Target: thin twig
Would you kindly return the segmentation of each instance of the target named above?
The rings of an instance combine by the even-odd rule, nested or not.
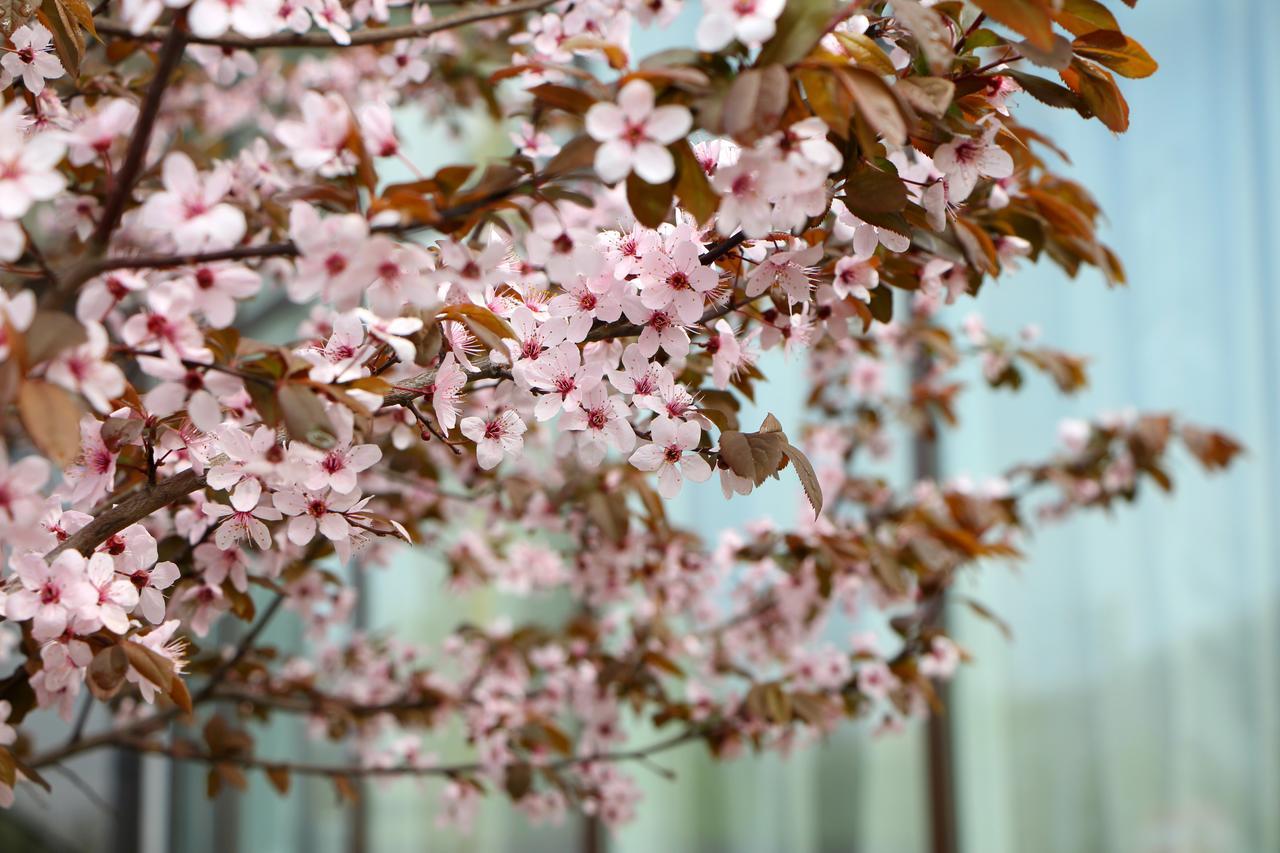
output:
[[[350,34],[350,43],[339,44],[326,32],[314,32],[301,34],[284,33],[258,38],[251,38],[229,33],[215,37],[187,36],[189,43],[212,45],[227,48],[250,50],[277,48],[317,48],[338,49],[371,45],[407,39],[421,38],[440,32],[479,22],[537,11],[551,4],[554,0],[523,0],[507,5],[482,5],[428,22],[392,27],[366,27]],[[97,33],[117,38],[138,41],[158,41],[167,37],[173,28],[157,27],[140,34],[134,34],[126,24],[105,20],[97,23]]]

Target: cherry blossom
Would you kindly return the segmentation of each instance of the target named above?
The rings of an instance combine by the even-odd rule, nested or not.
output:
[[[527,431],[527,426],[517,413],[510,409],[505,409],[484,418],[474,416],[461,419],[460,427],[462,434],[476,443],[477,460],[481,468],[488,470],[496,467],[508,454],[518,458],[524,449],[523,434]]]
[[[20,78],[28,91],[33,95],[40,95],[44,88],[46,79],[56,79],[62,77],[65,72],[61,62],[52,50],[52,35],[48,29],[39,23],[19,27],[12,32],[9,39],[14,48],[0,57],[0,89],[7,87],[11,78]]]
[[[637,78],[619,90],[617,104],[596,103],[586,113],[586,128],[591,137],[601,143],[595,155],[595,170],[606,183],[615,183],[634,171],[644,181],[655,184],[670,180],[675,170],[674,161],[666,146],[682,138],[688,133],[692,123],[691,115],[686,107],[675,105],[655,107],[655,92],[650,84]]]
[[[22,102],[16,99],[0,112],[0,219],[17,219],[25,215],[35,202],[53,198],[64,189],[67,180],[55,168],[65,155],[65,144],[55,133],[41,133],[29,138],[24,137],[20,121]]]
[[[993,120],[988,122],[981,136],[976,138],[958,138],[940,146],[934,154],[933,163],[946,177],[947,194],[949,199],[957,203],[965,201],[973,191],[980,177],[1006,178],[1013,174],[1014,165],[1011,156],[994,142],[994,137],[1002,128],[998,121]]]
[[[218,524],[215,542],[218,548],[229,551],[247,539],[262,549],[270,548],[271,541],[270,531],[263,522],[267,520],[280,520],[281,512],[263,500],[261,484],[255,478],[244,478],[230,494],[230,506],[218,503],[207,503],[204,507],[204,513]]]
[[[711,0],[704,5],[703,15],[697,30],[697,42],[699,49],[706,51],[719,51],[735,39],[751,47],[762,45],[774,34],[777,20],[784,8],[785,0]]]
[[[234,245],[245,235],[246,223],[243,212],[223,200],[230,187],[230,174],[224,169],[216,169],[202,179],[190,157],[181,152],[173,152],[166,157],[163,166],[164,191],[156,193],[149,198],[142,212],[142,222],[148,227],[170,234],[179,251],[192,251],[202,248],[218,248]]]
[[[49,640],[61,635],[78,612],[96,603],[99,597],[86,572],[86,559],[76,551],[65,551],[57,556],[51,564],[35,554],[18,555],[12,562],[14,575],[22,586],[8,595],[4,603],[6,619],[17,622],[32,621],[32,635],[38,640]]]
[[[698,446],[701,436],[701,428],[697,422],[661,419],[654,422],[651,435],[652,441],[636,450],[630,457],[631,464],[643,471],[658,471],[658,492],[665,498],[673,498],[679,493],[684,479],[699,483],[711,478],[711,467],[699,454],[690,452]]]

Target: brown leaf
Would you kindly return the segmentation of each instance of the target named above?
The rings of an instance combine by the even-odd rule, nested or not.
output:
[[[31,17],[35,15],[39,4],[33,0],[0,0],[0,34],[7,38],[14,30],[28,22]]]
[[[955,92],[955,85],[952,81],[938,77],[909,77],[898,81],[895,85],[896,90],[909,105],[919,113],[936,117],[944,115],[952,102]]]
[[[1076,54],[1093,60],[1128,78],[1142,78],[1150,76],[1158,69],[1158,64],[1137,41],[1117,31],[1100,30],[1084,34],[1077,38],[1072,45]]]
[[[735,474],[751,481],[758,486],[768,477],[776,474],[783,464],[786,439],[776,419],[770,414],[757,433],[747,433],[731,430],[720,434],[720,457]]]
[[[686,211],[692,215],[699,224],[707,223],[716,212],[719,202],[719,196],[712,187],[688,140],[681,140],[673,146],[677,171],[674,189],[680,205]]]
[[[823,504],[823,497],[819,480],[810,461],[802,451],[789,443],[784,443],[783,452],[794,468],[804,490],[807,499],[815,513],[815,518],[820,515]]]
[[[1127,130],[1129,122],[1129,108],[1111,74],[1104,69],[1088,61],[1077,58],[1068,69],[1063,70],[1060,75],[1069,88],[1079,95],[1102,123],[1115,132],[1121,133]]]
[[[55,50],[69,76],[73,78],[78,76],[80,63],[86,50],[82,27],[97,35],[92,22],[92,14],[85,0],[42,0],[37,17],[51,31]]]
[[[791,65],[806,57],[818,43],[828,27],[836,7],[836,0],[788,0],[777,22],[774,36],[763,47],[756,61],[759,66],[775,63]]]
[[[1079,36],[1097,30],[1119,30],[1119,25],[1113,14],[1098,0],[1063,0],[1059,9],[1051,12],[1055,21],[1074,35]]]
[[[21,385],[18,395],[18,410],[23,425],[33,443],[47,456],[61,467],[65,467],[75,460],[80,452],[80,439],[79,424],[81,409],[74,396],[61,387],[41,379],[29,379]]]
[[[905,144],[908,137],[908,123],[907,116],[892,89],[878,75],[859,69],[837,70],[842,81],[849,91],[861,116],[885,141],[897,145]]]
[[[741,72],[734,80],[724,98],[721,114],[721,130],[746,145],[773,131],[777,126],[787,106],[790,87],[790,79],[783,65],[774,64]]]
[[[599,142],[584,134],[570,139],[551,160],[547,163],[542,172],[544,176],[556,176],[582,169],[588,169],[592,167]]]
[[[626,180],[627,199],[633,214],[638,222],[647,227],[654,228],[666,220],[674,197],[674,179],[663,184],[650,184],[633,172]]]
[[[171,660],[134,641],[125,641],[119,645],[124,650],[130,666],[141,676],[145,678],[166,694],[170,692],[174,675],[174,666]]]
[[[882,76],[895,76],[897,71],[888,55],[869,37],[860,33],[838,31],[834,34],[837,40],[849,55],[855,65]]]
[[[279,387],[276,394],[286,428],[291,438],[302,441],[315,447],[326,450],[334,446],[336,439],[333,426],[319,396],[309,387],[303,383],[289,382]]]
[[[87,331],[76,319],[65,313],[53,311],[41,310],[36,312],[31,324],[25,333],[25,342],[28,365],[35,365],[48,360],[64,350],[81,344],[87,341]]]
[[[950,30],[943,16],[935,9],[923,6],[915,0],[893,0],[892,4],[894,16],[912,35],[920,47],[933,74],[942,74],[948,71],[954,59]]]
[[[124,682],[129,666],[129,659],[124,649],[118,644],[113,644],[102,649],[95,654],[87,670],[87,680],[91,691],[97,700],[104,701],[114,696]]]
[[[869,166],[859,165],[847,178],[842,199],[850,211],[861,218],[881,213],[895,213],[901,211],[906,207],[908,200],[907,190],[903,182],[896,174]]]
[[[287,768],[280,766],[270,766],[264,769],[264,773],[272,786],[279,794],[283,796],[287,795],[290,789],[291,781],[291,776]]]
[[[545,83],[528,90],[535,99],[542,103],[575,115],[584,115],[597,100],[582,90],[562,85],[550,83]]]
[[[1024,36],[1033,44],[1043,50],[1048,51],[1052,49],[1053,31],[1053,23],[1049,10],[1049,4],[1043,0],[970,0],[991,18]]]

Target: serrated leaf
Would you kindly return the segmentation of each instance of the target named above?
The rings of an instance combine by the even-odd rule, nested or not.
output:
[[[757,433],[746,433],[731,430],[720,434],[720,457],[735,474],[749,480],[757,486],[776,473],[782,465],[786,440],[775,418],[771,423],[768,418]]]
[[[823,497],[819,480],[810,461],[802,451],[789,443],[783,445],[783,452],[789,460],[794,468],[804,490],[807,499],[815,513],[815,518],[820,515],[823,504]]]
[[[174,666],[171,660],[134,641],[124,641],[120,646],[126,654],[129,664],[138,674],[152,683],[163,693],[168,694],[172,688],[172,683],[174,676]]]
[[[780,63],[746,70],[736,77],[725,95],[720,114],[721,131],[746,145],[775,129],[787,107],[790,87],[790,77]]]
[[[1119,30],[1119,25],[1113,14],[1098,0],[1063,0],[1060,8],[1052,12],[1055,21],[1074,35],[1079,36],[1095,30]]]
[[[1021,85],[1024,91],[1036,100],[1051,107],[1072,109],[1085,118],[1091,118],[1093,114],[1083,99],[1069,88],[1038,76],[1014,70],[1006,70],[1001,73],[1010,76]]]
[[[90,690],[96,699],[104,701],[114,696],[124,681],[129,667],[129,659],[124,649],[118,643],[103,648],[95,654],[87,670],[87,680]]]
[[[550,83],[545,83],[528,90],[529,94],[542,103],[575,115],[584,115],[597,100],[584,91],[567,86]]]
[[[1077,58],[1070,67],[1060,72],[1060,76],[1070,89],[1080,96],[1093,114],[1107,127],[1118,134],[1126,131],[1129,124],[1129,107],[1110,72],[1088,61]]]
[[[896,174],[865,165],[859,165],[846,181],[842,198],[849,211],[865,220],[866,216],[881,213],[894,213],[902,211],[907,205],[908,195],[905,185]]]

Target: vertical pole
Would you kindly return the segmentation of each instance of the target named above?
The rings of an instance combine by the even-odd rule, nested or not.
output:
[[[369,848],[369,808],[368,797],[374,788],[361,780],[355,782],[358,798],[350,807],[348,850],[352,853],[365,853]],[[371,586],[366,572],[353,561],[349,566],[356,595],[354,623],[357,630],[365,630],[370,623],[370,604]]]
[[[953,748],[950,712],[950,690],[947,684],[940,682],[937,686],[940,701],[947,713],[931,714],[927,722],[926,739],[926,778],[930,823],[930,853],[959,853],[954,783]],[[936,437],[917,432],[913,442],[913,475],[916,480],[927,479],[937,480],[940,474],[939,451]],[[912,367],[913,383],[925,378],[931,366],[931,360],[926,352],[918,356]],[[946,628],[945,593],[938,593],[941,599],[933,620],[935,627]]]

